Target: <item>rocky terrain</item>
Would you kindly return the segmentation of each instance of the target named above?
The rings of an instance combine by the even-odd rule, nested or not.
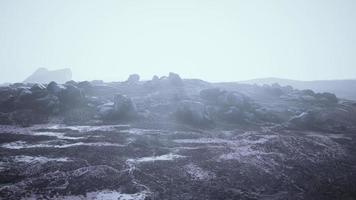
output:
[[[81,82],[69,81],[64,84],[53,82],[46,84],[18,83],[0,88],[0,199],[146,199],[267,199],[356,199],[356,102],[337,98],[333,93],[316,93],[311,90],[300,90],[276,84],[263,86],[233,83],[213,83],[192,79],[183,79],[175,73],[171,73],[166,77],[155,77],[147,81],[140,81],[139,75],[133,74],[124,82],[85,81]]]
[[[333,93],[338,96],[338,97],[347,99],[356,100],[356,90],[353,89],[356,87],[356,79],[352,79],[330,80],[324,80],[304,81],[292,80],[288,79],[272,78],[265,78],[261,79],[255,79],[244,81],[239,82],[241,83],[256,84],[262,85],[265,84],[270,84],[277,83],[281,85],[286,86],[288,85],[293,87],[294,88],[302,90],[305,89],[310,89],[316,92],[328,92]]]

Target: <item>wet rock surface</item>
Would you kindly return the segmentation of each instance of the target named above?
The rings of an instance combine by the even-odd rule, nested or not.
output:
[[[209,83],[199,80],[182,79],[174,73],[166,77],[143,82],[133,76],[133,83],[123,82],[104,83],[99,81],[59,84],[52,82],[46,85],[36,84],[14,84],[0,88],[0,199],[180,199],[337,199],[356,199],[356,141],[356,106],[354,102],[337,98],[333,95],[302,91],[277,85],[261,86],[230,83]]]
[[[123,199],[126,195],[132,199],[322,199],[355,198],[355,161],[354,134],[335,134],[318,132],[281,130],[274,127],[252,130],[194,130],[181,128],[178,132],[174,127],[161,129],[140,128],[126,125],[84,126],[49,125],[39,125],[28,128],[22,128],[11,126],[1,126],[1,158],[0,162],[1,178],[0,196],[5,199],[34,198],[44,197],[62,199],[94,197],[99,199],[100,195],[107,194],[115,195]]]

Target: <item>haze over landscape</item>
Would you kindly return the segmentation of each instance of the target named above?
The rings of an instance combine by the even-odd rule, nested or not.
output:
[[[267,77],[274,77],[301,80],[338,79],[351,79],[356,77],[356,41],[354,35],[356,35],[356,2],[352,0],[335,1],[331,0],[273,1],[236,1],[232,0],[216,1],[191,0],[173,1],[167,0],[139,1],[120,0],[90,1],[76,0],[51,1],[41,0],[32,1],[18,0],[12,1],[0,0],[0,82],[20,82],[39,67],[45,67],[52,70],[69,67],[73,70],[73,80],[84,80],[103,79],[109,81],[126,79],[129,74],[139,73],[143,79],[149,79],[156,74],[161,76],[173,70],[186,78],[199,78],[210,81],[236,81]]]
[[[126,0],[0,0],[0,199],[108,200],[305,200],[347,200],[356,199],[356,22],[356,1],[348,0],[245,0],[154,0],[150,1]]]

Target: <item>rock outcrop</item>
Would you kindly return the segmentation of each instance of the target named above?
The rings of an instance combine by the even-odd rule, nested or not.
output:
[[[212,121],[210,118],[206,108],[205,105],[199,102],[191,101],[186,100],[179,103],[177,110],[175,111],[175,115],[178,120],[184,123],[185,123],[200,127],[210,127],[211,124],[212,126]]]
[[[135,84],[139,82],[140,80],[140,76],[137,74],[131,74],[128,78],[126,82],[130,84]]]
[[[52,81],[54,81],[58,83],[64,83],[72,79],[72,73],[70,69],[68,68],[56,70],[51,70],[51,71],[45,68],[38,68],[34,73],[24,80],[24,83],[48,83]]]

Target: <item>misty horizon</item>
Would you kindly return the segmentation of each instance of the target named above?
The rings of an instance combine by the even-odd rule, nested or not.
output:
[[[340,79],[324,79],[308,80],[304,80],[290,79],[282,77],[263,77],[247,79],[237,80],[210,80],[204,79],[200,77],[183,77],[181,78],[188,79],[198,79],[214,83],[225,82],[242,82],[240,83],[255,81],[258,85],[261,80],[263,85],[264,80],[265,81],[278,83],[278,81],[298,81],[304,82],[325,81],[341,81],[356,80],[356,78]],[[93,79],[76,79],[75,73],[71,75],[73,76],[71,80],[78,81],[88,81],[101,80],[105,82],[119,82],[126,81],[129,76],[133,74],[135,74],[139,75],[141,80],[143,81],[147,81],[151,80],[154,76],[162,77],[166,77],[171,71],[170,71],[165,74],[154,74],[150,77],[141,77],[140,73],[136,73],[128,74],[126,78],[119,79],[113,78],[115,77],[105,79],[101,78]],[[17,81],[9,82],[0,82],[0,84],[9,83],[18,83],[23,82],[31,75],[39,69],[43,68],[50,71],[55,71],[67,69],[71,70],[71,68],[61,68],[53,69],[49,70],[49,69],[44,67],[40,67],[35,70],[31,73],[25,77]]]
[[[109,200],[249,200],[356,199],[356,11],[356,0],[181,0],[0,0],[0,199]]]

